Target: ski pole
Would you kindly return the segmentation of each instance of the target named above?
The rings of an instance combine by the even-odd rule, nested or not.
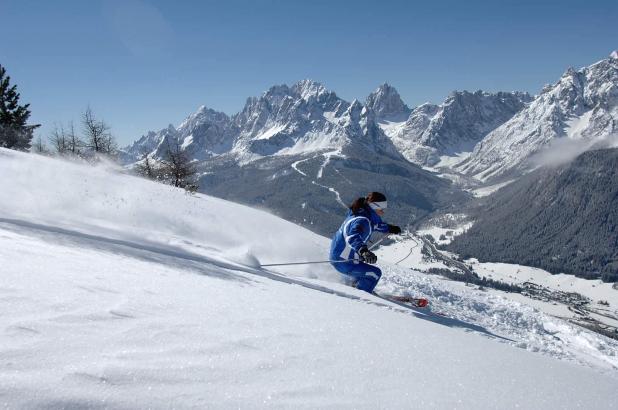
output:
[[[279,266],[300,265],[311,264],[332,263],[340,263],[354,261],[354,259],[347,259],[343,260],[329,260],[319,261],[299,262],[285,263],[267,264],[263,264],[259,266],[261,267]]]
[[[283,263],[269,264],[265,264],[259,265],[262,267],[280,266],[301,265],[311,264],[332,263],[341,263],[346,262],[355,261],[355,259],[345,259],[343,260],[331,260],[317,261],[299,262]],[[381,238],[370,246],[368,249],[370,250],[374,248],[386,238],[390,234],[386,234]]]
[[[386,234],[379,239],[379,240],[374,243],[368,248],[369,250],[373,249],[390,235],[390,233],[386,233]]]

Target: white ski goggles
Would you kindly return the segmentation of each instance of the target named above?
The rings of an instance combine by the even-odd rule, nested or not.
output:
[[[387,201],[383,201],[381,202],[370,202],[368,203],[369,205],[374,211],[381,210],[383,211],[387,209]]]

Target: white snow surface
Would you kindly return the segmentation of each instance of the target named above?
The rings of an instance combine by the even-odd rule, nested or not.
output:
[[[398,305],[340,284],[329,265],[271,271],[258,267],[263,263],[325,259],[330,241],[267,213],[203,195],[188,195],[177,189],[122,174],[112,164],[92,167],[0,149],[0,313],[0,402],[7,408],[548,408],[615,408],[616,348],[608,339],[578,331],[556,318],[549,323],[541,313],[518,303],[493,297],[407,269],[385,263],[380,290],[429,296],[433,307],[423,310]],[[439,309],[450,318],[433,313]]]
[[[618,370],[618,342],[563,320],[575,316],[563,305],[555,305],[550,302],[533,300],[518,294],[492,290],[481,291],[475,286],[468,287],[464,283],[451,281],[435,276],[429,276],[421,273],[431,268],[450,269],[441,262],[422,254],[422,241],[418,236],[409,234],[376,251],[379,258],[397,266],[412,269],[406,272],[391,265],[388,269],[387,280],[382,285],[387,293],[400,293],[412,295],[422,295],[430,299],[433,309],[466,323],[478,325],[491,332],[509,338],[512,345],[595,368]],[[475,272],[482,276],[508,283],[532,282],[556,290],[579,293],[595,301],[602,300],[608,301],[615,316],[618,303],[618,292],[608,284],[576,278],[570,275],[553,275],[540,269],[517,265],[490,263],[480,263],[470,260]]]

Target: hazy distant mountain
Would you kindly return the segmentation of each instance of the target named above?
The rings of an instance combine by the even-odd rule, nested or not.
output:
[[[468,159],[456,166],[456,170],[483,180],[495,179],[509,172],[518,172],[539,165],[529,159],[543,149],[560,149],[561,145],[553,148],[551,144],[561,139],[580,141],[584,146],[582,151],[599,140],[607,137],[618,131],[618,53],[614,52],[610,57],[579,70],[568,69],[558,82],[545,88],[528,106],[488,135],[475,147],[474,151]]]
[[[565,273],[592,278],[604,277],[606,281],[618,281],[618,182],[618,149],[605,149],[585,152],[571,163],[557,167],[544,167],[527,175],[481,200],[479,205],[469,213],[476,222],[467,232],[457,237],[447,248],[465,257],[474,257],[484,261],[515,263],[542,268],[553,273]]]

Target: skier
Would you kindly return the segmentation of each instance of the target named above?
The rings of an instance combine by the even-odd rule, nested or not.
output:
[[[332,263],[336,270],[343,274],[346,283],[351,284],[357,288],[372,293],[381,276],[381,271],[377,266],[373,266],[377,261],[377,256],[369,250],[367,244],[373,231],[401,234],[401,227],[384,223],[381,218],[387,207],[387,201],[384,194],[377,192],[371,192],[364,198],[358,198],[351,205],[343,223],[332,239],[330,254],[330,261],[342,261],[346,259],[355,259],[352,261]],[[349,248],[349,253],[342,258],[342,254]]]

